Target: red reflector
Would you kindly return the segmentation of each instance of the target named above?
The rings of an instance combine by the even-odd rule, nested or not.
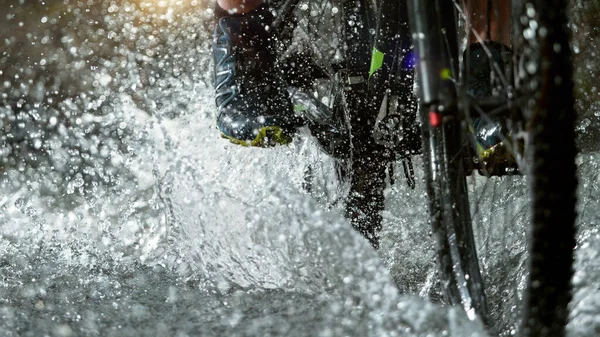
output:
[[[432,127],[438,127],[441,123],[441,118],[442,118],[440,113],[435,111],[431,111],[429,114],[429,118],[430,124]]]

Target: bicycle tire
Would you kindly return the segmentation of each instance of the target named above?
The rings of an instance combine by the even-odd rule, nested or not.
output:
[[[523,257],[517,257],[516,270],[509,272],[520,279],[513,284],[513,305],[519,306],[519,310],[508,310],[513,322],[503,322],[505,313],[494,312],[494,329],[506,332],[515,329],[523,336],[564,336],[568,317],[568,307],[571,297],[570,281],[573,274],[572,268],[575,243],[575,199],[576,181],[574,124],[575,118],[573,94],[572,70],[566,12],[567,1],[535,2],[518,0],[513,2],[512,16],[513,30],[512,34],[513,66],[506,79],[509,86],[504,90],[512,96],[504,108],[510,112],[506,122],[509,132],[501,136],[516,162],[518,171],[525,175],[517,185],[525,185],[527,208],[522,216],[519,210],[505,213],[504,219],[515,222],[517,216],[525,219],[522,229],[514,228],[525,234],[523,241]],[[488,184],[505,184],[497,177],[491,177],[499,172],[489,171],[486,163],[480,157],[478,170],[483,172]],[[477,195],[470,195],[472,208],[479,208]],[[467,100],[464,87],[459,99]],[[506,192],[509,196],[517,191],[511,187]],[[474,226],[483,227],[476,220],[473,212]],[[463,111],[469,120],[469,109]],[[495,308],[502,308],[501,304],[495,303]],[[467,106],[473,101],[462,103]]]
[[[520,1],[514,1],[513,8],[515,31],[513,45],[519,49],[520,64],[532,62],[539,68],[517,72],[517,94],[526,97],[533,97],[522,107],[524,118],[531,142],[527,152],[528,172],[531,200],[532,215],[528,262],[529,274],[523,308],[522,320],[520,329],[523,336],[564,336],[569,313],[568,306],[571,299],[571,279],[573,275],[573,268],[576,228],[576,192],[577,184],[575,159],[576,153],[574,126],[576,116],[574,104],[571,55],[570,50],[566,0],[540,1]]]

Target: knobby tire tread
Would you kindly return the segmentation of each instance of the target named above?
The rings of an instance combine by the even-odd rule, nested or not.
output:
[[[576,116],[574,108],[572,69],[566,11],[567,2],[563,0],[531,1],[536,11],[539,26],[547,29],[547,35],[539,34],[537,39],[540,71],[538,78],[540,87],[537,105],[530,113],[532,117],[531,130],[532,145],[530,154],[533,161],[529,174],[533,215],[529,253],[529,279],[523,312],[522,335],[530,337],[553,336],[561,337],[565,335],[565,328],[568,321],[568,306],[572,296],[571,290],[576,230],[575,224],[576,214],[576,190],[577,184],[575,159],[576,151],[574,126]]]

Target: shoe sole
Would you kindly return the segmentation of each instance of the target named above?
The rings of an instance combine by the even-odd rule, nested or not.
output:
[[[221,133],[221,137],[229,140],[231,143],[247,147],[271,147],[279,145],[284,145],[288,144],[292,142],[292,138],[284,133],[280,126],[267,126],[259,129],[256,137],[252,140],[241,140]]]

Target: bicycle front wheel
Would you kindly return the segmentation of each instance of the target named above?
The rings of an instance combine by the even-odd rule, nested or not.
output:
[[[523,312],[521,328],[523,336],[564,336],[568,317],[568,305],[571,299],[571,283],[575,244],[576,192],[577,187],[575,157],[576,153],[574,129],[576,114],[574,108],[572,71],[567,14],[567,0],[535,1],[513,1],[513,15],[515,19],[513,46],[516,52],[516,92],[522,99],[522,124],[513,131],[526,135],[525,173],[528,177],[532,214],[528,264],[529,274]]]
[[[470,39],[456,37],[457,23],[486,46],[485,37],[473,29],[462,1],[437,1],[434,6],[425,7],[418,1],[411,1],[411,26],[415,44],[421,58],[419,63],[420,103],[427,189],[441,280],[447,302],[462,305],[468,313],[476,313],[498,330],[508,332],[514,329],[522,316],[522,333],[529,336],[564,336],[570,294],[575,228],[575,160],[573,96],[565,1],[514,1],[512,9],[512,67],[502,71],[504,65],[484,46],[484,58],[489,57],[490,97],[475,96],[465,84],[470,82],[469,49],[457,42]],[[496,137],[502,140],[502,145],[491,149],[475,147],[474,122],[500,125]],[[483,290],[484,282],[494,285],[487,292],[491,304],[489,317],[486,308],[486,294]],[[497,4],[485,12],[490,16],[499,10]],[[515,309],[524,296],[522,310]],[[503,316],[513,318],[508,323]]]
[[[572,69],[567,22],[567,1],[545,1],[513,0],[511,12],[512,27],[511,38],[512,61],[507,64],[501,59],[490,57],[492,98],[484,99],[473,96],[465,85],[459,87],[459,97],[464,124],[473,128],[477,120],[480,124],[498,125],[500,145],[482,151],[471,146],[477,136],[467,129],[463,133],[470,139],[468,148],[472,150],[469,162],[478,173],[467,179],[473,224],[477,234],[484,278],[488,286],[491,320],[497,330],[504,332],[518,330],[521,336],[564,336],[568,317],[568,307],[571,297],[571,283],[575,236],[576,173],[574,124],[576,115],[574,108]],[[469,76],[475,76],[465,63],[465,76],[459,83],[471,83]],[[487,11],[494,16],[500,3]],[[464,60],[474,60],[467,54]],[[489,49],[485,54],[494,56]]]

